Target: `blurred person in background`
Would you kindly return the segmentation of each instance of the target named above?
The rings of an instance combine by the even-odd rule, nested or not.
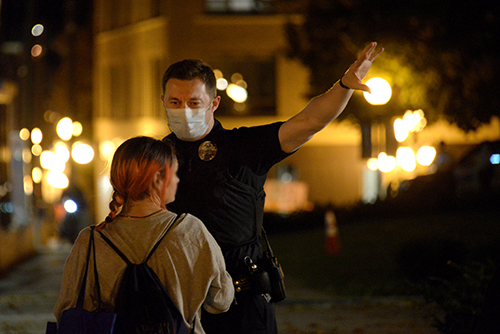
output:
[[[59,235],[63,242],[66,242],[70,244],[74,243],[80,231],[87,226],[91,224],[91,215],[83,192],[77,186],[72,186],[64,191],[61,198],[61,202],[58,207],[60,219],[59,226]]]

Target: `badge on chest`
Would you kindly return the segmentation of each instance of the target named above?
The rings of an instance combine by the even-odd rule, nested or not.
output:
[[[201,143],[198,149],[198,155],[201,160],[205,161],[209,161],[213,159],[216,156],[217,152],[217,145],[214,143],[210,141],[206,141],[202,143]]]

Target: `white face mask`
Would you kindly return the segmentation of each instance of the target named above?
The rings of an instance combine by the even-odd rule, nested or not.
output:
[[[206,112],[207,108],[198,108],[194,109],[188,108],[184,108],[176,109],[166,108],[168,120],[168,124],[173,133],[180,139],[186,141],[195,141],[203,136],[208,129],[208,125],[206,121]]]

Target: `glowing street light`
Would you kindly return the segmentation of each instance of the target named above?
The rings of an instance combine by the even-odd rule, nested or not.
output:
[[[390,99],[392,95],[392,91],[391,87],[388,82],[384,79],[377,77],[367,80],[366,85],[370,87],[371,93],[363,92],[364,97],[369,104],[374,105],[383,105],[387,103]],[[378,165],[378,170],[385,172],[392,170],[396,166],[392,167],[393,162],[391,158],[387,160],[384,155],[380,156],[377,159],[377,164],[383,166],[382,169]],[[364,138],[366,132],[362,131],[363,141],[364,143],[367,138],[371,143],[371,137]],[[373,170],[375,163],[371,160],[371,166],[368,166],[369,170]],[[370,143],[369,153],[371,156],[371,145]]]
[[[377,78],[372,78],[367,81],[365,85],[370,86],[371,94],[367,92],[363,92],[364,97],[369,104],[376,105],[383,105],[387,103],[390,99],[392,95],[392,90],[390,84],[384,79],[376,77]]]

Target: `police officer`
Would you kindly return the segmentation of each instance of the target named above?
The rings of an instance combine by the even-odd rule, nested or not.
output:
[[[177,213],[187,212],[199,217],[217,241],[225,257],[227,270],[235,281],[245,281],[249,274],[248,261],[256,263],[263,257],[260,241],[265,193],[263,187],[268,172],[272,166],[294,152],[339,115],[344,109],[355,89],[370,91],[369,87],[361,82],[371,66],[372,62],[384,49],[375,51],[377,44],[373,41],[362,52],[357,60],[331,89],[310,101],[302,111],[285,122],[278,122],[261,126],[240,128],[227,130],[213,117],[221,99],[217,94],[215,75],[209,66],[198,60],[184,60],[169,66],[162,79],[163,93],[161,98],[168,117],[168,124],[172,132],[163,140],[171,140],[175,147],[179,162],[178,174],[180,181],[175,201],[169,205],[169,209]],[[260,292],[258,287],[245,285],[237,292],[235,301],[227,313],[213,315],[205,312],[202,317],[203,327],[208,334],[278,333],[274,308],[269,302],[269,296]]]

